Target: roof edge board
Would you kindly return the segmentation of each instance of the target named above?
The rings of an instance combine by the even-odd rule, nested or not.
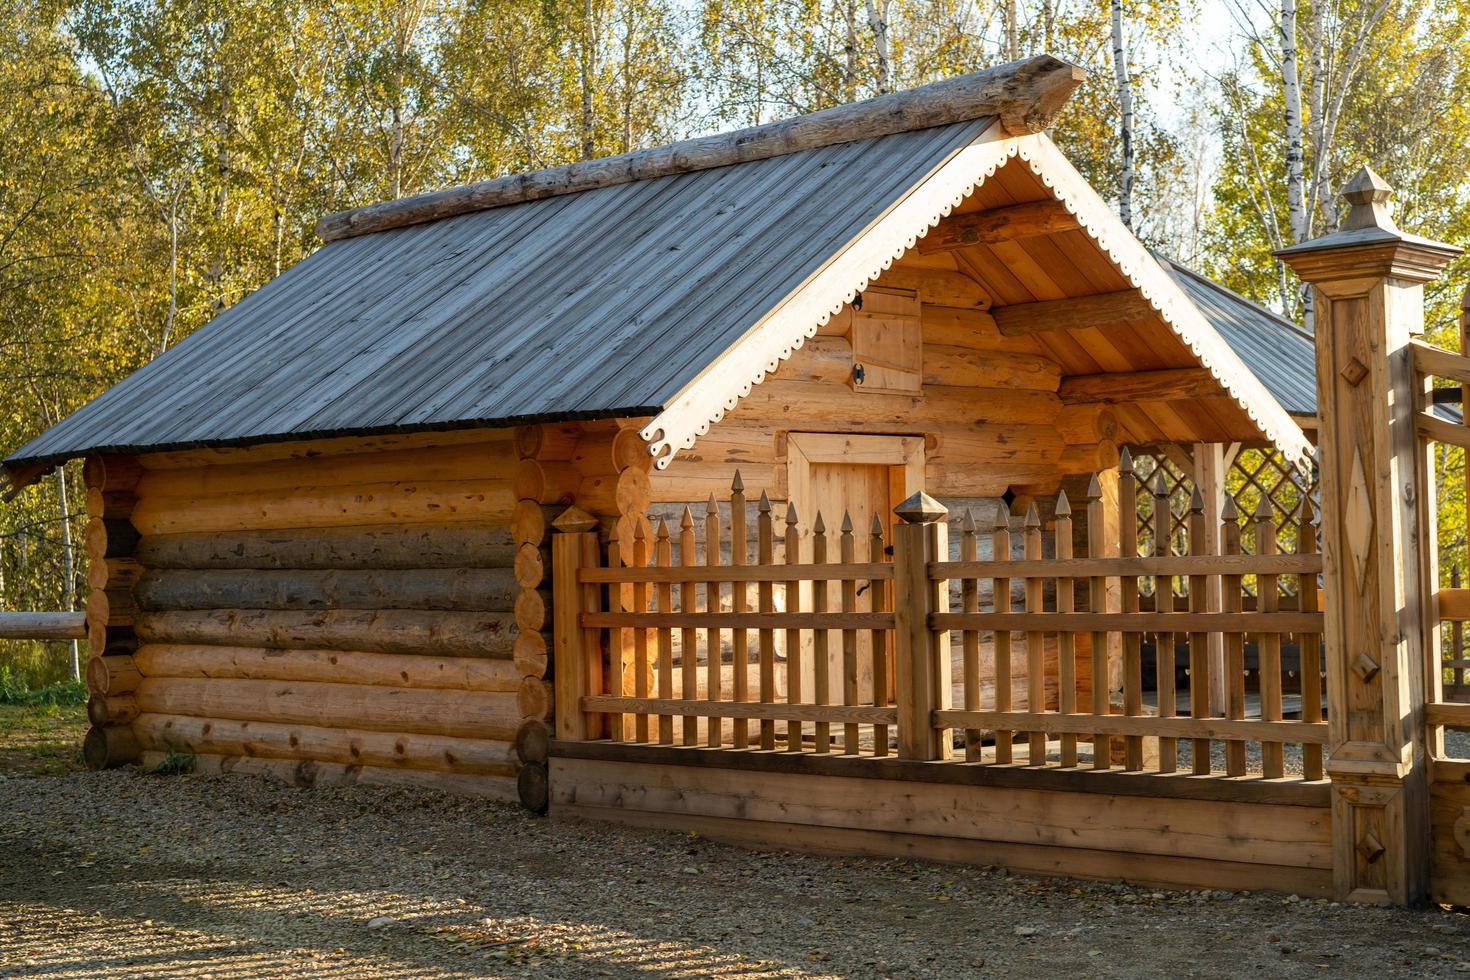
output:
[[[997,116],[1010,135],[1039,132],[1049,127],[1088,72],[1051,55],[1039,55],[909,89],[735,131],[694,138],[662,146],[498,178],[347,210],[321,217],[316,232],[325,242],[388,230],[525,201],[576,193],[616,184],[743,163],[836,144]]]
[[[1299,426],[1225,341],[1141,241],[1124,224],[1044,133],[1018,137],[1018,155],[1051,193],[1075,214],[1083,230],[1103,251],[1118,270],[1145,297],[1171,329],[1247,415],[1261,433],[1300,466],[1312,458],[1313,448]]]
[[[1023,159],[1047,189],[1077,217],[1080,225],[1133,287],[1137,289],[1264,436],[1301,466],[1312,457],[1312,448],[1301,428],[1237,355],[1137,237],[1133,235],[1048,137],[1041,133],[1010,137],[996,121],[945,161],[831,261],[771,311],[687,385],[640,431],[658,468],[666,468],[680,449],[688,449],[822,326],[1012,157]]]
[[[1007,135],[1001,122],[993,118],[967,143],[944,160],[868,228],[859,233],[825,265],[775,307],[690,382],[640,431],[658,468],[667,468],[679,450],[688,449],[754,388],[865,289],[1018,151],[1018,138]]]

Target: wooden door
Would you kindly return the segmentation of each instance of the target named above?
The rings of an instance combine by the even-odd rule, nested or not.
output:
[[[811,530],[819,513],[826,531],[828,561],[840,561],[841,529],[845,516],[852,521],[855,561],[886,560],[886,555],[871,556],[872,522],[875,515],[881,520],[884,546],[890,545],[895,506],[923,487],[923,437],[880,436],[812,433],[792,433],[788,441],[788,487],[802,529],[803,560],[812,561]],[[858,634],[859,692],[864,703],[872,701],[873,683],[871,636],[866,631]],[[843,652],[840,634],[833,634],[829,643],[829,703],[842,703]],[[808,669],[803,671],[803,691],[815,691],[811,669],[813,644],[808,636],[803,643]],[[856,611],[872,611],[872,583],[860,582]],[[829,588],[829,609],[840,609],[841,587],[835,581]],[[812,609],[810,589],[803,588],[803,608]]]

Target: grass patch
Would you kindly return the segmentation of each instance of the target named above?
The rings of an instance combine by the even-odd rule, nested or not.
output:
[[[0,666],[0,705],[38,708],[63,706],[84,705],[88,697],[85,685],[81,680],[65,680],[33,689],[24,683],[21,678],[4,666]]]
[[[187,774],[194,770],[195,758],[194,754],[178,753],[170,747],[162,759],[146,771],[150,774],[163,776]]]
[[[80,703],[53,703],[18,704],[0,703],[0,775],[54,775],[82,770],[81,746],[87,724],[85,707]]]

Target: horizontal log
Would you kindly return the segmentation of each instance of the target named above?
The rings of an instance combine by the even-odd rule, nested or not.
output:
[[[1070,734],[1095,734],[1133,736],[1152,736],[1240,741],[1285,742],[1322,745],[1327,743],[1327,723],[1291,721],[1254,721],[1201,718],[1046,713],[1042,712],[941,710],[934,712],[934,727],[1045,733],[1049,735]]]
[[[1129,577],[1159,575],[1185,576],[1210,574],[1233,575],[1269,574],[1320,574],[1323,566],[1321,554],[1286,554],[1258,555],[1210,555],[1152,556],[991,561],[931,562],[928,567],[931,579],[1054,578],[1062,577],[1077,578],[1092,576]]]
[[[922,380],[925,385],[1055,391],[1060,383],[1060,367],[1056,362],[1039,354],[979,349],[975,347],[925,344],[922,351]],[[855,362],[850,342],[843,336],[817,336],[812,338],[771,376],[772,380],[814,383],[849,383]]]
[[[145,573],[133,593],[138,607],[148,611],[223,608],[289,610],[376,609],[448,610],[510,612],[521,590],[511,569],[457,569],[353,570],[164,570]]]
[[[193,761],[193,771],[200,774],[265,776],[302,789],[331,786],[375,786],[404,787],[477,797],[507,803],[518,803],[516,779],[506,776],[454,773],[399,767],[386,767],[303,760],[197,754]],[[148,767],[165,758],[165,752],[149,750],[142,754],[142,763]]]
[[[549,539],[552,528],[552,522],[567,508],[559,505],[548,505],[529,500],[520,500],[515,504],[510,520],[512,543],[516,548],[528,545],[539,547],[549,547]]]
[[[88,699],[87,712],[89,722],[96,727],[131,724],[138,715],[136,699],[132,694],[124,694],[112,697],[94,694]]]
[[[426,483],[461,482],[489,485],[509,483],[518,462],[511,439],[504,431],[482,430],[481,442],[396,449],[391,448],[351,454],[310,454],[292,459],[243,461],[196,467],[149,470],[135,489],[140,498],[159,496],[188,498],[250,493],[284,492],[299,487],[347,489],[399,481],[410,475],[413,480]]]
[[[1323,633],[1323,614],[1310,612],[1172,613],[991,613],[935,613],[930,616],[932,628],[939,630],[981,630],[1093,632],[1178,632],[1270,634]]]
[[[140,615],[136,633],[144,642],[200,644],[291,649],[331,649],[454,656],[509,658],[518,630],[510,614],[487,612],[441,612],[402,610],[336,610],[320,612],[253,610],[147,612]]]
[[[479,526],[467,524],[366,527],[303,528],[286,531],[240,531],[225,533],[202,532],[147,536],[138,541],[137,560],[154,569],[327,569],[494,568],[511,567],[516,552],[507,521],[496,526]]]
[[[106,490],[93,486],[87,490],[84,503],[86,512],[89,518],[128,519],[137,501],[137,495],[131,490]]]
[[[521,676],[536,677],[545,677],[549,675],[550,662],[546,636],[542,633],[528,633],[522,632],[516,638],[513,645],[512,657],[515,668]]]
[[[86,486],[107,491],[130,490],[135,487],[143,472],[140,456],[108,455],[93,455],[86,458],[83,465],[83,479]]]
[[[119,588],[108,590],[93,590],[88,594],[86,602],[86,616],[89,629],[100,629],[106,627],[126,627],[134,625],[137,614],[137,607],[131,590]]]
[[[715,701],[626,697],[584,696],[581,701],[583,710],[589,712],[774,720],[792,720],[887,725],[897,725],[897,709],[893,707]]]
[[[59,640],[82,639],[86,637],[86,614],[79,612],[0,612],[0,640]]]
[[[1129,290],[1079,297],[994,307],[991,312],[1001,334],[1014,337],[1040,333],[1127,325],[1159,315],[1139,291]]]
[[[919,254],[933,254],[976,245],[988,245],[1076,230],[1079,226],[1076,216],[1060,200],[1045,200],[950,216],[916,243]]]
[[[139,716],[133,726],[142,749],[187,753],[303,760],[484,775],[514,776],[519,767],[511,742],[375,731],[146,713]]]
[[[582,432],[580,423],[544,423],[517,427],[514,432],[513,443],[517,457],[550,460],[570,460]]]
[[[83,741],[83,760],[89,769],[96,770],[115,768],[138,761],[141,750],[131,726],[90,727]]]
[[[1144,401],[1185,401],[1219,395],[1223,390],[1220,382],[1205,368],[1171,369],[1069,376],[1062,379],[1057,395],[1064,404],[1120,404]]]
[[[518,690],[523,677],[510,660],[311,649],[286,649],[175,644],[148,644],[139,648],[133,658],[140,674],[151,677],[231,678],[262,680],[330,682],[380,686],[513,693]]]
[[[316,225],[317,234],[326,242],[481,210],[661,176],[685,173],[748,162],[830,145],[997,115],[1013,136],[1047,129],[1086,72],[1050,56],[1038,56],[867,100],[727,133],[690,139],[660,147],[489,180],[437,192],[367,206],[323,217]]]
[[[143,496],[134,511],[131,522],[143,535],[209,531],[238,531],[374,524],[438,524],[460,522],[503,524],[510,516],[515,503],[508,481],[487,480],[428,482],[415,479],[352,486],[302,486],[245,493],[198,496]]]
[[[910,395],[854,391],[832,386],[771,379],[756,385],[731,413],[734,420],[766,420],[777,417],[790,426],[821,424],[826,432],[853,426],[867,432],[879,425],[902,427],[910,431],[930,425],[974,426],[996,422],[1043,425],[1053,423],[1062,406],[1054,393],[1049,391],[984,389],[927,385],[923,392]]]
[[[517,463],[512,482],[512,494],[519,500],[529,499],[547,505],[559,504],[564,506],[571,503],[583,478],[582,472],[570,461],[559,461],[524,459]]]
[[[232,679],[144,678],[135,693],[140,712],[218,719],[312,725],[329,728],[358,728],[381,732],[441,735],[511,742],[521,719],[514,694],[382,687],[352,684]]]
[[[91,694],[101,696],[116,696],[134,691],[141,680],[141,674],[132,655],[128,655],[93,656],[88,662],[86,669],[86,680],[88,689]]]

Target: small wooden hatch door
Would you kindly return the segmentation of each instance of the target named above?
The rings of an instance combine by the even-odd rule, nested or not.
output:
[[[853,524],[855,561],[870,561],[871,524],[876,514],[882,523],[885,545],[890,545],[895,506],[924,486],[924,437],[821,433],[791,433],[788,439],[787,476],[791,502],[795,505],[800,523],[804,561],[812,561],[811,530],[819,512],[826,529],[827,561],[840,561],[841,524],[846,513]],[[871,639],[865,632],[859,636],[860,692],[865,701],[872,696]],[[829,646],[830,703],[842,703],[841,643]],[[864,582],[858,598],[858,611],[871,611],[871,584]],[[814,691],[810,668],[812,658],[806,655],[803,691]],[[809,585],[802,590],[803,609],[812,609]],[[829,590],[829,601],[835,604],[839,591],[835,582]],[[811,653],[810,636],[804,638],[803,649]]]

